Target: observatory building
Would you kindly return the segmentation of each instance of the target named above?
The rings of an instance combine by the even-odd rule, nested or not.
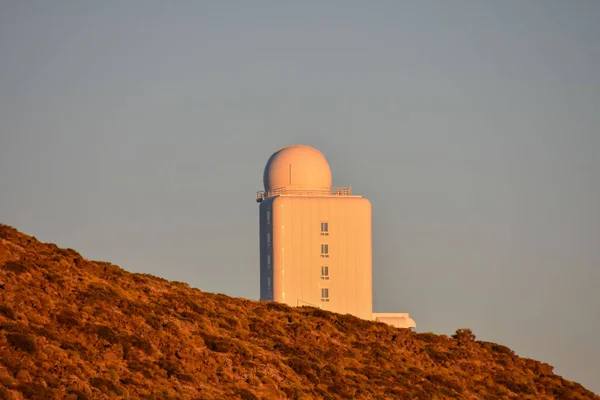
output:
[[[371,204],[366,198],[352,194],[350,187],[332,188],[332,177],[330,167],[324,156],[317,149],[302,145],[292,145],[279,150],[270,157],[264,171],[264,191],[257,192],[256,201],[260,203],[259,211],[260,239],[260,299],[264,301],[276,301],[292,306],[308,305],[343,314],[348,313],[364,319],[381,321],[397,327],[412,328],[416,326],[408,313],[372,313],[372,253],[371,230]]]

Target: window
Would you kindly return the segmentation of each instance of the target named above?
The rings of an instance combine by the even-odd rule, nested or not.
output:
[[[321,266],[321,279],[324,280],[329,280],[329,273],[328,266]]]
[[[321,257],[324,258],[329,258],[328,244],[321,244]]]
[[[267,210],[266,215],[266,220],[267,224],[270,224],[271,222],[271,210]]]
[[[328,288],[322,288],[321,291],[321,301],[324,302],[329,302],[329,292]]]
[[[271,265],[271,256],[269,253],[267,256],[267,264],[269,268]]]
[[[328,226],[328,222],[321,222],[321,235],[324,236],[328,236],[329,234]]]
[[[269,233],[271,232],[267,233],[267,245],[270,246],[271,246],[271,233]]]

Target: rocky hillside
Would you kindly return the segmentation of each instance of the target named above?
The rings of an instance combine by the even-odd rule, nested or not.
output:
[[[600,399],[581,386],[553,374],[553,368],[547,364],[519,357],[505,346],[476,340],[469,330],[459,330],[454,337],[396,329],[380,323],[364,321],[348,315],[339,315],[312,308],[293,308],[273,303],[262,303],[202,292],[179,282],[171,282],[149,275],[129,273],[110,263],[88,261],[75,251],[40,242],[7,226],[0,225],[0,399],[105,399],[109,398],[182,399],[236,398],[241,399],[313,399],[317,398],[396,399]]]

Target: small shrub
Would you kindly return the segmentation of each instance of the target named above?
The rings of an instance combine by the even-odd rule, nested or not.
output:
[[[512,350],[505,346],[494,343],[492,343],[492,347],[491,351],[494,352],[511,356],[515,355],[514,354],[514,352]]]
[[[442,395],[447,398],[459,398],[459,395],[448,389],[444,387],[440,387],[439,390],[439,394]]]
[[[229,352],[232,346],[231,340],[227,338],[212,335],[208,334],[201,334],[207,348],[212,351],[218,352],[225,353]]]
[[[7,322],[7,323],[0,324],[0,331],[3,330],[7,332],[20,332],[18,333],[26,332],[28,331],[28,327],[20,323]]]
[[[177,379],[179,379],[181,382],[194,383],[196,380],[194,376],[189,374],[183,373],[176,373],[175,375]]]
[[[83,392],[75,390],[73,390],[69,392],[69,395],[74,396],[73,398],[74,398],[77,400],[90,400],[90,398]]]
[[[131,359],[132,360],[128,360],[127,365],[128,369],[132,371],[140,372],[146,378],[151,379],[153,375],[152,374],[153,366],[150,362]]]
[[[237,393],[240,397],[243,400],[259,400],[259,398],[247,389],[241,388],[242,389],[238,389]]]
[[[100,377],[94,377],[89,379],[90,385],[98,389],[104,393],[108,395],[112,393],[119,395],[123,394],[122,390],[114,384],[111,380]]]
[[[101,300],[118,303],[122,298],[116,290],[112,286],[95,282],[91,282],[93,283],[88,284],[88,290],[80,294],[85,298],[94,301]]]
[[[167,377],[169,378],[173,375],[179,374],[180,373],[181,365],[180,363],[173,360],[161,359],[161,360],[157,362],[159,367],[167,372]]]
[[[79,319],[77,313],[74,312],[70,310],[64,310],[62,311],[56,315],[56,318],[57,322],[68,327],[75,327],[79,325]]]
[[[439,336],[431,332],[424,332],[423,333],[419,333],[415,336],[421,340],[428,343],[435,343],[439,341],[440,341]]]
[[[464,328],[462,329],[457,329],[455,334],[451,335],[453,336],[451,337],[455,339],[460,343],[472,342],[475,341],[476,337],[471,330],[472,329]]]
[[[312,362],[303,357],[294,356],[284,362],[298,374],[306,376],[311,382],[318,380],[316,374],[319,367],[318,364]]]
[[[4,269],[7,271],[12,272],[18,275],[22,273],[29,271],[29,267],[21,262],[22,261],[8,261],[4,263]]]
[[[145,320],[147,324],[153,328],[153,329],[158,330],[161,328],[161,318],[153,314],[149,314],[145,316]]]
[[[234,330],[238,328],[240,324],[237,318],[230,317],[226,316],[224,316],[225,323],[228,328]]]
[[[463,389],[459,382],[449,376],[438,374],[433,374],[427,376],[428,381],[442,387],[439,389],[444,389],[444,386],[448,390],[455,392],[450,394],[446,393],[446,395],[450,395],[453,397],[458,393],[462,393]]]
[[[97,335],[101,338],[107,341],[112,344],[116,343],[119,341],[117,336],[110,327],[106,326],[98,326],[96,327],[97,331]]]
[[[9,319],[13,320],[16,318],[16,314],[15,313],[9,306],[5,305],[0,305],[0,313]]]
[[[73,258],[73,259],[82,257],[81,256],[81,255],[74,250],[69,248],[58,248],[57,251],[60,254],[65,257],[69,258]]]
[[[450,361],[450,356],[447,352],[441,351],[437,349],[429,347],[431,345],[427,345],[429,346],[425,348],[425,350],[432,360],[437,363],[443,363],[449,361]]]
[[[285,312],[291,311],[291,308],[288,306],[284,304],[276,302],[270,302],[266,303],[266,308],[276,311]]]
[[[20,384],[16,389],[20,391],[26,399],[43,399],[54,398],[55,394],[53,390],[49,388],[38,382],[31,382],[33,383]]]
[[[151,343],[147,340],[137,335],[131,335],[126,338],[126,342],[131,344],[131,345],[140,349],[145,352],[148,356],[149,355],[153,354],[154,350]]]
[[[327,319],[327,320],[331,319],[332,315],[330,312],[318,308],[314,308],[312,314],[312,316],[319,318]]]
[[[53,283],[59,283],[60,285],[60,282],[65,281],[60,277],[62,276],[58,273],[52,270],[47,270],[47,272],[43,275],[46,280]]]
[[[22,350],[30,354],[36,353],[37,349],[37,344],[34,337],[26,333],[11,333],[6,336],[8,341],[16,350]]]
[[[65,341],[61,341],[60,348],[64,350],[71,351],[77,354],[81,357],[88,358],[92,357],[93,355],[92,351],[91,351],[81,343],[68,341],[64,340]]]
[[[305,394],[302,390],[302,389],[295,385],[291,386],[284,386],[280,388],[283,391],[287,398],[299,399],[304,398]],[[329,395],[324,398],[331,398],[329,393]]]
[[[140,274],[133,274],[132,277],[133,281],[137,283],[147,283],[149,282],[148,278]]]

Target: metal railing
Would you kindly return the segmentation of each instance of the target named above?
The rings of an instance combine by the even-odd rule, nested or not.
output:
[[[318,305],[308,302],[298,299],[297,300],[297,307],[304,306],[309,306],[317,308],[321,308],[322,306],[322,304]]]
[[[261,202],[271,197],[283,195],[306,196],[312,197],[319,196],[351,196],[352,194],[351,187],[333,187],[331,188],[280,188],[269,191],[260,191],[256,193],[256,201]]]

